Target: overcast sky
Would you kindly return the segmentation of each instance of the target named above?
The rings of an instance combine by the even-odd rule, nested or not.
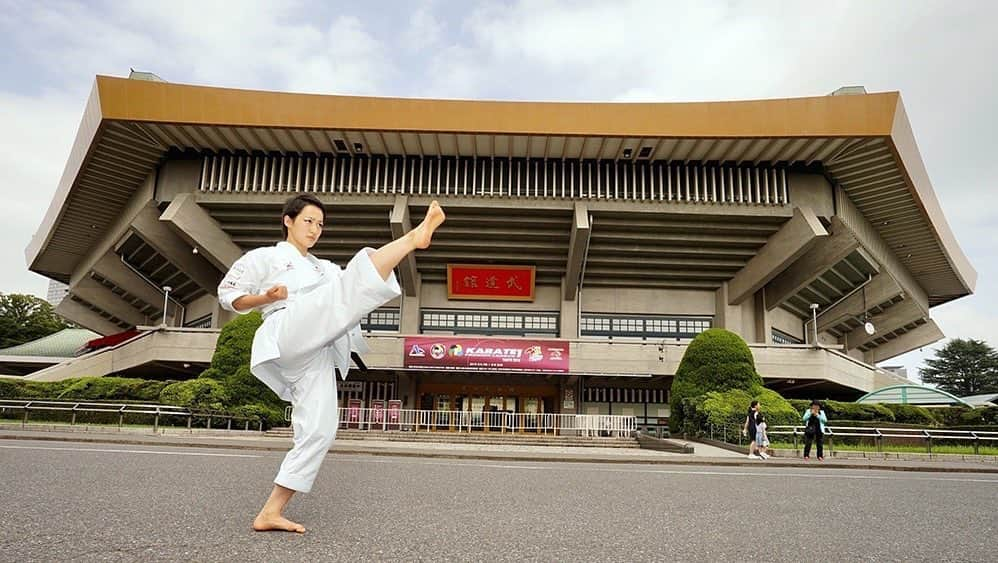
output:
[[[24,252],[53,196],[96,74],[127,76],[130,68],[154,72],[168,81],[216,86],[338,94],[520,100],[653,101],[703,101],[824,95],[843,85],[864,85],[870,92],[900,90],[937,197],[960,244],[979,274],[975,295],[931,310],[948,337],[979,338],[998,346],[998,291],[995,241],[998,113],[998,42],[995,31],[998,2],[697,2],[675,3],[661,1],[523,2],[408,1],[388,2],[167,1],[57,2],[0,0],[0,186],[4,203],[0,208],[0,291],[45,295],[47,280],[26,270]],[[927,348],[894,359],[912,372],[932,350]]]

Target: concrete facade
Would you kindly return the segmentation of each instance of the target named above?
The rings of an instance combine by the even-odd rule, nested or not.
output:
[[[448,211],[448,220],[429,251],[413,253],[397,270],[404,293],[382,311],[392,326],[374,334],[366,364],[415,406],[423,384],[443,385],[441,376],[403,371],[401,337],[422,332],[560,338],[571,342],[572,374],[519,383],[558,389],[559,412],[579,412],[590,389],[666,389],[688,340],[709,326],[732,329],[749,343],[765,381],[780,392],[850,397],[895,379],[870,365],[943,337],[929,316],[929,307],[971,293],[975,276],[935,208],[917,217],[882,217],[869,203],[871,190],[905,190],[903,183],[879,181],[885,166],[908,182],[927,182],[906,128],[897,126],[899,99],[894,94],[703,105],[700,112],[668,104],[592,105],[580,120],[571,104],[416,103],[369,100],[365,110],[340,97],[293,98],[294,106],[351,108],[328,123],[313,122],[312,112],[271,117],[267,95],[163,84],[135,84],[99,77],[87,115],[105,125],[83,128],[77,143],[94,149],[91,157],[75,151],[43,228],[26,252],[31,269],[70,284],[59,313],[104,335],[138,325],[166,324],[173,328],[128,345],[146,352],[114,351],[115,361],[94,358],[41,375],[119,373],[124,369],[169,370],[194,358],[173,352],[186,346],[204,353],[213,333],[184,332],[183,326],[217,329],[232,317],[217,306],[214,288],[229,265],[244,252],[280,239],[280,205],[293,192],[314,191],[329,205],[326,232],[313,252],[342,264],[364,245],[378,246],[409,230],[434,198]],[[462,263],[533,265],[537,278],[534,301],[480,301],[448,299],[446,265]],[[92,220],[93,240],[77,242],[68,234],[90,209],[67,194],[85,192],[91,168],[104,160],[116,163],[123,187],[115,213]],[[517,316],[542,328],[499,331],[425,325],[427,311]],[[182,105],[155,102],[167,93],[185,99],[196,91],[214,101],[193,119]],[[924,262],[907,251],[927,229],[937,235]],[[230,115],[223,99],[261,110],[254,119]],[[935,201],[929,185],[898,195]],[[818,348],[814,347],[810,303],[818,304]],[[130,155],[121,143],[132,134],[143,138]],[[516,377],[493,374],[497,386],[517,386]],[[866,319],[878,326],[873,336],[861,330]],[[909,231],[893,229],[891,221],[912,226]]]

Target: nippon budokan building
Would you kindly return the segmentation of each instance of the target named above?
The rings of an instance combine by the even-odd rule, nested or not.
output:
[[[281,240],[280,215],[283,202],[292,194],[312,191],[328,205],[324,234],[312,252],[343,265],[360,247],[382,245],[420,221],[431,200],[439,200],[449,216],[429,249],[412,255],[396,270],[404,295],[363,320],[372,350],[340,389],[343,399],[401,400],[406,408],[633,415],[647,423],[668,416],[668,387],[690,339],[711,326],[732,330],[747,340],[765,384],[788,397],[849,399],[904,380],[875,364],[943,338],[929,309],[972,293],[977,277],[943,217],[898,92],[869,93],[857,86],[820,97],[710,103],[547,103],[378,98],[251,91],[175,84],[140,75],[127,78],[97,77],[56,195],[25,254],[30,270],[70,286],[56,312],[81,326],[107,336],[136,328],[139,336],[26,376],[38,380],[110,374],[151,378],[194,378],[209,362],[221,327],[231,316],[217,305],[216,287],[231,263],[246,251]]]

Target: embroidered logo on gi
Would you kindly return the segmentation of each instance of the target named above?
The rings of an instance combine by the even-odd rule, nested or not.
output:
[[[414,344],[411,348],[409,354],[410,357],[425,357],[425,351],[419,346]]]

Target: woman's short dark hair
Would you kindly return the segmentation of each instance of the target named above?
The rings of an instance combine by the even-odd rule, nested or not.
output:
[[[288,235],[288,231],[283,219],[285,217],[290,217],[293,221],[301,212],[306,206],[311,205],[319,208],[322,212],[324,218],[326,214],[326,210],[324,204],[313,194],[305,193],[289,198],[285,203],[282,215],[281,226],[284,238],[286,239]]]
[[[810,407],[817,406],[820,408],[821,408],[821,404],[819,401],[815,400],[814,399],[811,403]]]
[[[757,400],[752,400],[750,404],[750,408],[752,408],[756,407],[759,403],[759,401]]]

